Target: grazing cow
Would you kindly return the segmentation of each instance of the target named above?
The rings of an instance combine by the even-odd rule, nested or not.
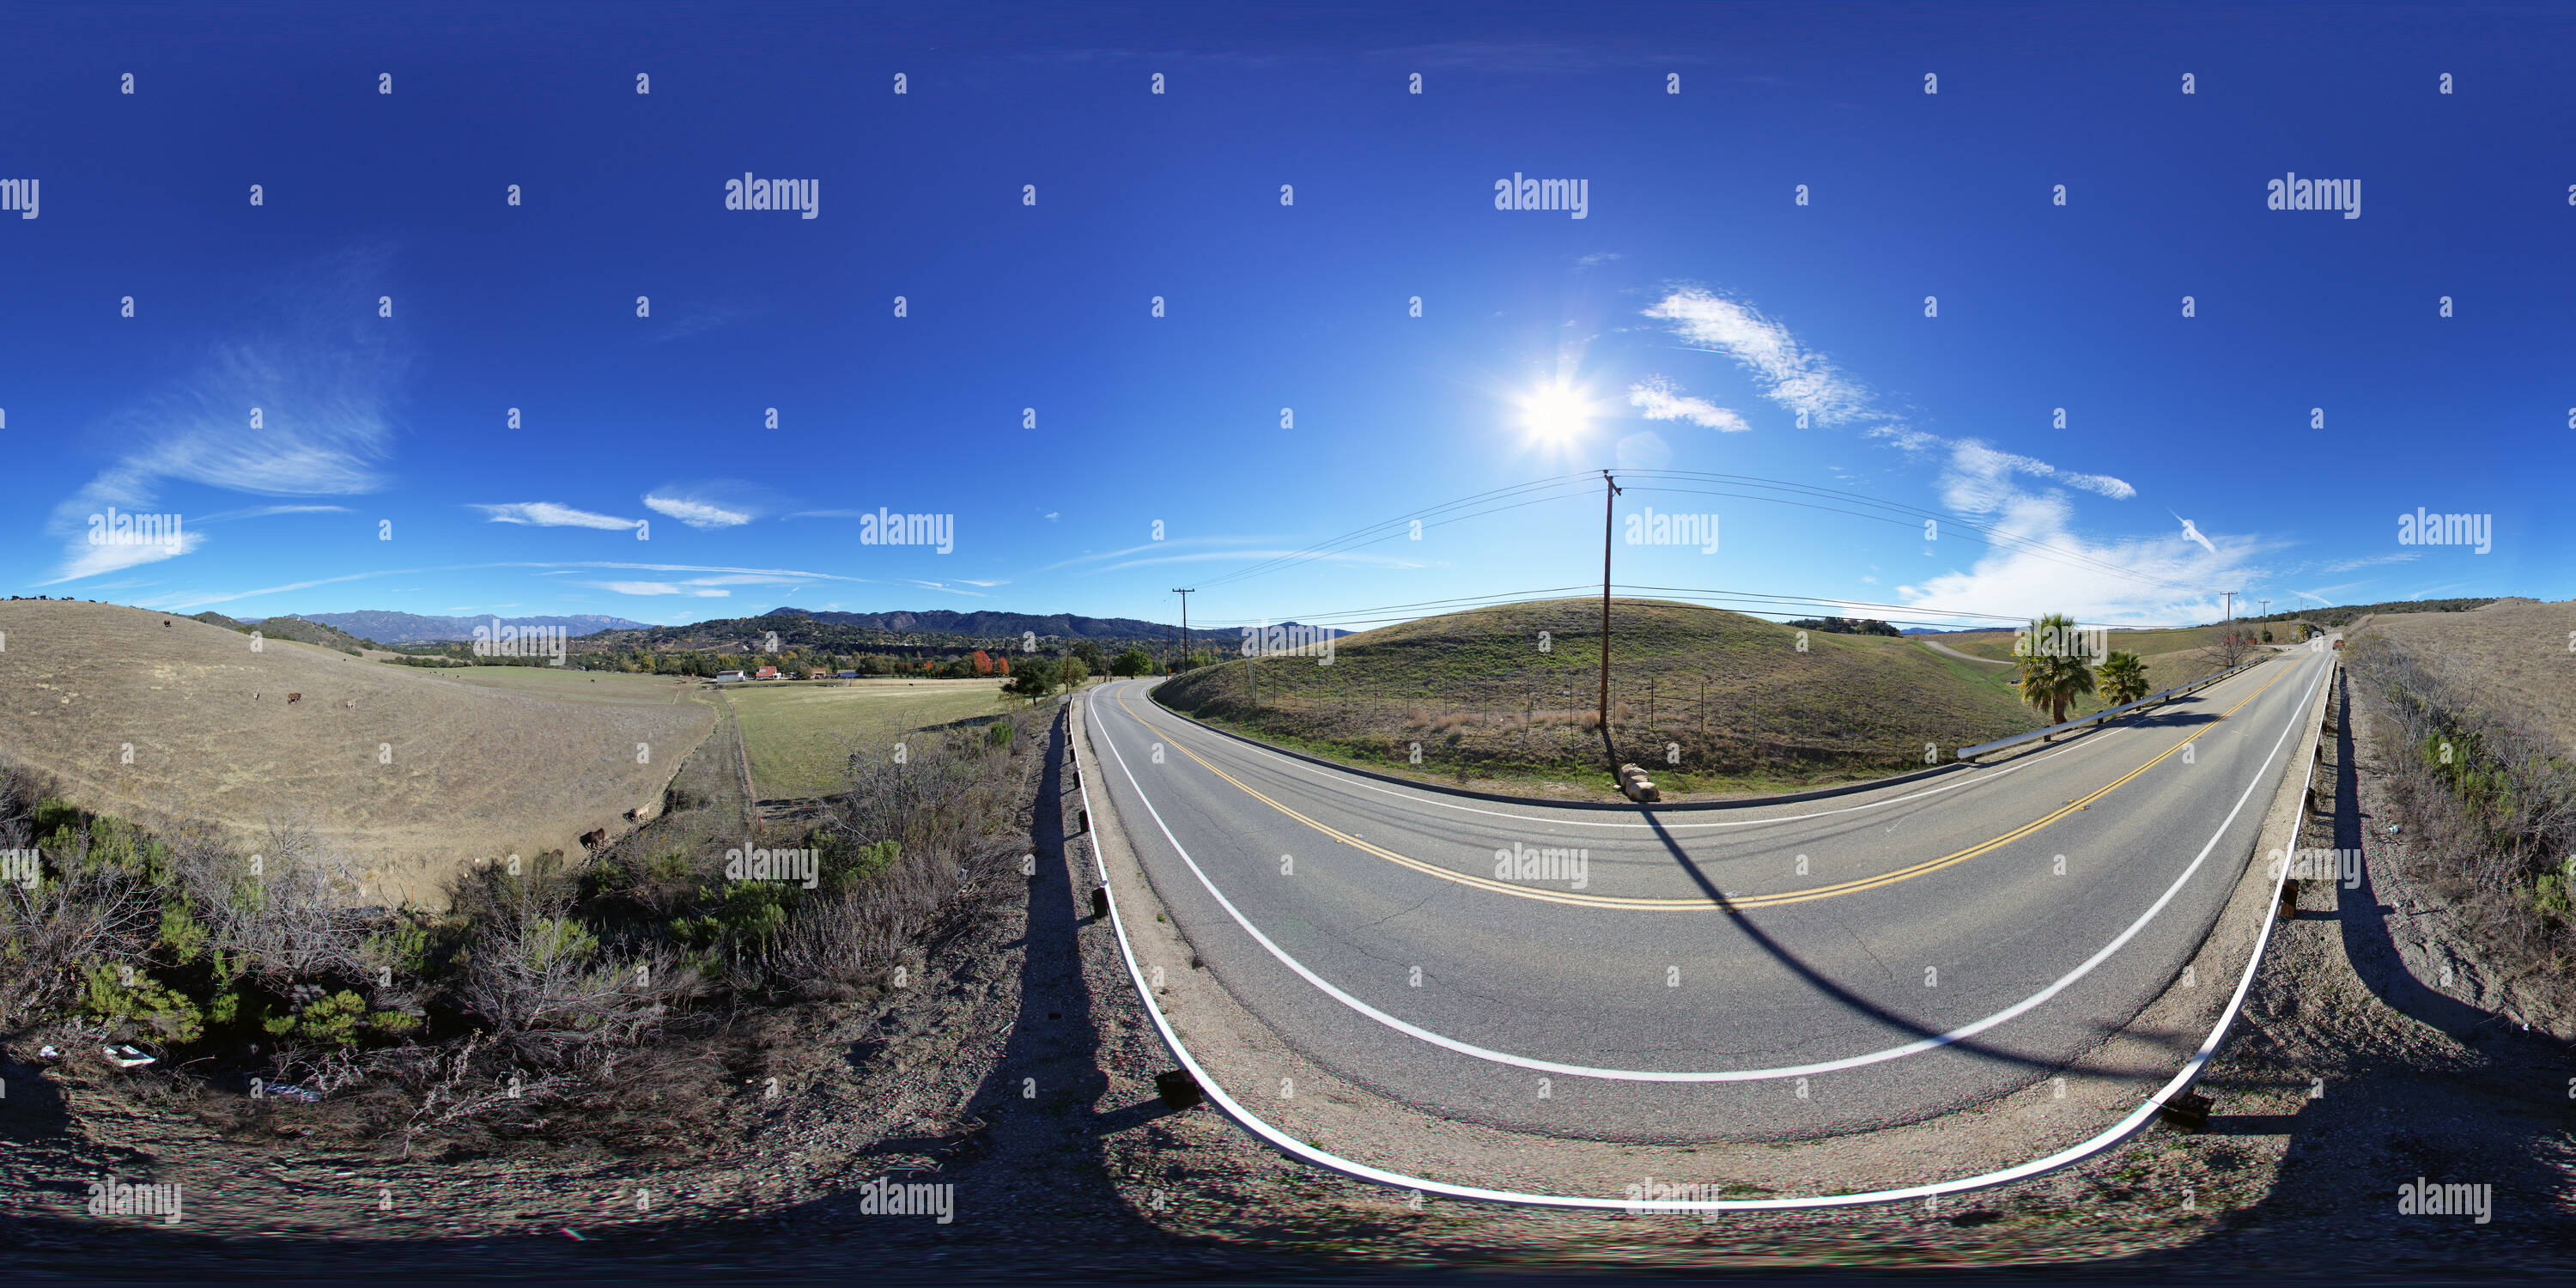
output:
[[[357,704],[357,700],[353,698],[348,700],[344,704],[344,709],[354,710]]]
[[[162,624],[165,628],[169,628],[172,624],[170,620],[165,619]]]
[[[292,692],[287,695],[287,700],[290,705],[299,702],[302,696],[300,692]]]
[[[629,809],[622,814],[623,820],[631,822],[636,821],[638,813],[637,809]]]
[[[606,828],[599,828],[583,834],[579,838],[580,843],[587,849],[595,849],[605,840]]]

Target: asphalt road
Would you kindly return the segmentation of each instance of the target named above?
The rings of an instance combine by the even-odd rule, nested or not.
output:
[[[2177,979],[2248,864],[2263,815],[2296,755],[2295,728],[2329,669],[2329,654],[2298,650],[2156,712],[1991,766],[1836,798],[1729,810],[1580,810],[1479,801],[1396,785],[1294,759],[1200,728],[1154,705],[1147,680],[1114,682],[1086,696],[1090,751],[1120,823],[1166,906],[1222,986],[1312,1062],[1374,1091],[1443,1117],[1580,1139],[1654,1141],[1803,1139],[1917,1120],[1991,1099],[2044,1078],[2118,1029]],[[2139,1075],[2162,1081],[2204,1034],[2174,1035],[2174,1060]],[[1253,1104],[1277,1086],[1231,1089]]]

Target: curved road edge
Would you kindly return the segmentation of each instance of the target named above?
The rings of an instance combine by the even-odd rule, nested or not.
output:
[[[1397,1172],[1337,1155],[1270,1124],[1223,1088],[1185,1044],[1149,982],[1120,909],[1106,856],[1095,835],[1089,848],[1128,975],[1164,1043],[1213,1104],[1236,1123],[1287,1155],[1358,1179],[1452,1198],[1540,1206],[1637,1212],[1763,1211],[1854,1206],[1925,1199],[2012,1183],[2063,1168],[2117,1146],[2142,1129],[2198,1079],[2231,1030],[2262,962],[2287,872],[2266,872],[2269,897],[2247,900],[2256,884],[2252,856],[2295,844],[2307,791],[2315,772],[2315,748],[2338,660],[2330,661],[2310,691],[2299,743],[2312,749],[2301,775],[2284,775],[2227,909],[2239,926],[2249,912],[2262,918],[2237,986],[2208,1034],[2172,1078],[2099,1133],[2034,1160],[1955,1179],[1851,1193],[1760,1199],[1652,1200],[1539,1193],[1465,1185]],[[1080,807],[1102,827],[1108,820],[1088,794],[1087,732],[1075,727],[1067,744],[1075,760]],[[2224,920],[2204,944],[2204,953],[2229,929]],[[1071,724],[1081,712],[1069,702],[1060,716]],[[1151,879],[1139,865],[1136,877],[1150,890]],[[2174,995],[2171,987],[2151,1007]]]

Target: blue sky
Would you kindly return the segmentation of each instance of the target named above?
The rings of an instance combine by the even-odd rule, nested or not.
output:
[[[0,579],[16,592],[229,612],[605,613],[661,623],[799,607],[996,609],[1173,619],[1188,584],[1193,623],[1411,616],[1409,605],[1598,583],[1602,467],[1631,487],[1618,510],[1716,514],[1719,547],[1618,545],[1618,583],[1890,605],[1861,614],[1958,625],[2058,609],[2112,624],[2211,620],[2221,598],[2573,597],[2571,286],[2576,95],[2553,62],[2576,18],[2540,9],[1816,7],[1314,10],[1249,19],[1196,7],[969,11],[517,6],[24,10],[0,20],[0,177],[40,180],[38,218],[0,212],[0,397],[17,501],[0,521]],[[1513,506],[1295,562],[1275,558],[1465,497],[1593,471]],[[2360,215],[2266,208],[2266,182],[2289,175],[2359,181]],[[2398,514],[2491,515],[2489,550],[2399,543]],[[1495,209],[1495,181],[1512,175],[1583,180],[1585,212]],[[818,215],[724,208],[725,180],[814,180]],[[862,542],[877,509],[953,516],[949,550]],[[93,545],[89,515],[179,514],[177,544]],[[1642,472],[1660,468],[1832,490],[1798,496]]]

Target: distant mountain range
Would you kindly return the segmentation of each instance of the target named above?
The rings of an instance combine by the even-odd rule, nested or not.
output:
[[[817,622],[891,632],[990,637],[1028,633],[1074,639],[1179,640],[1181,627],[1133,619],[1104,619],[1068,614],[1041,615],[994,611],[959,612],[943,610],[866,613],[814,611],[782,606],[764,616],[801,616]]]
[[[497,617],[504,626],[559,628],[575,639],[613,631],[651,631],[661,635],[754,631],[765,618],[794,617],[820,624],[899,634],[938,635],[988,639],[1034,633],[1042,637],[1112,641],[1180,641],[1181,627],[1135,619],[989,611],[961,612],[942,610],[863,613],[809,610],[783,606],[752,618],[717,619],[681,626],[657,626],[620,617],[596,615]],[[476,627],[490,628],[495,616],[437,616],[378,610],[290,615],[383,646],[471,641]],[[1193,638],[1213,642],[1241,634],[1237,628],[1193,629]],[[1336,638],[1350,631],[1318,627]],[[259,620],[245,619],[243,626],[256,626]]]
[[[496,619],[490,615],[467,617],[431,616],[389,611],[367,610],[354,612],[301,614],[296,616],[382,645],[472,641],[477,625],[488,629]],[[583,636],[611,630],[643,628],[646,624],[614,616],[578,615],[497,618],[504,626],[561,628],[570,636]]]

